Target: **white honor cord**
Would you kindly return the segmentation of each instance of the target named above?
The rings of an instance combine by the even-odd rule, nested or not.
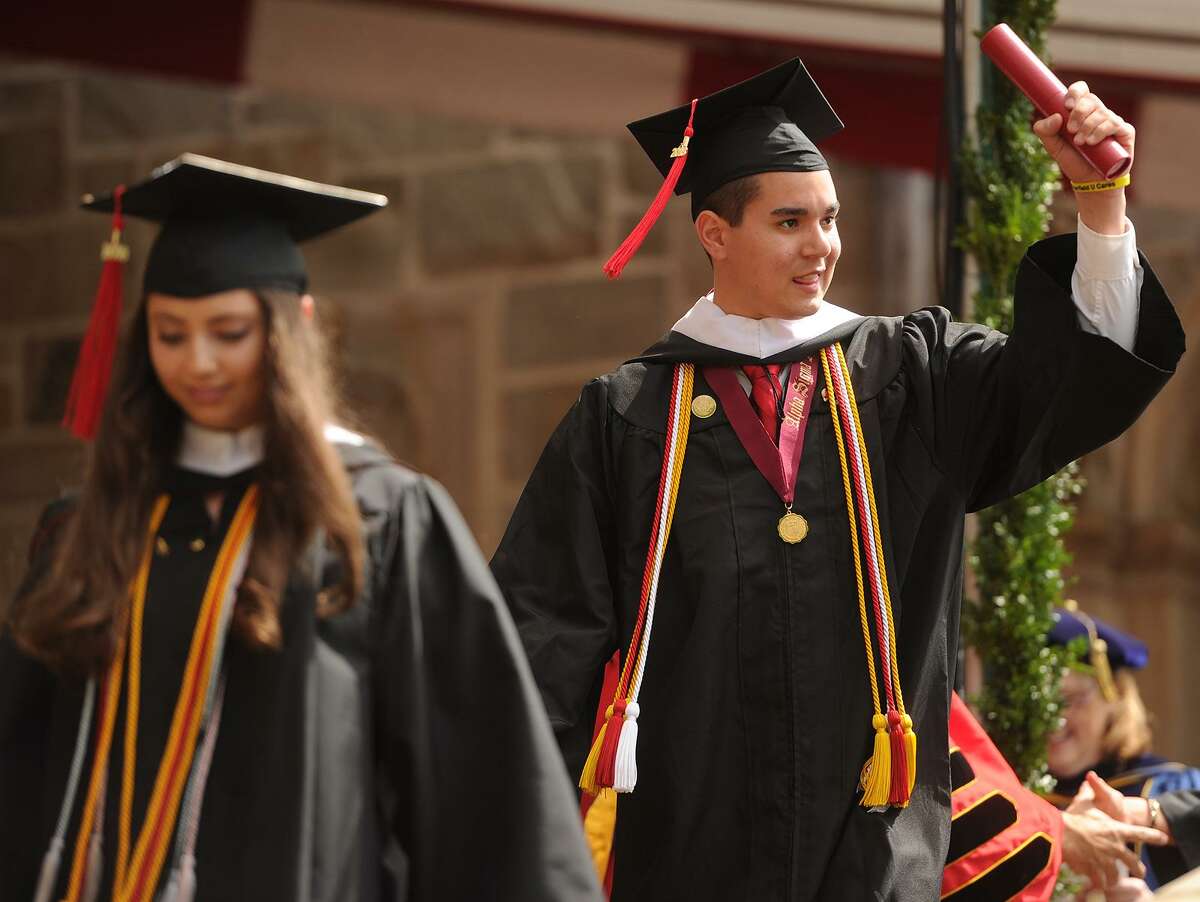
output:
[[[96,680],[93,676],[87,681],[67,785],[54,833],[44,857],[33,902],[50,902],[59,873],[66,832],[78,787],[89,736],[96,695]]]
[[[671,514],[669,500],[664,498],[656,537],[655,560],[648,600],[646,620],[635,666],[630,701],[637,701],[639,694],[647,656],[642,650],[648,648],[655,612],[657,591],[667,538],[667,528]],[[669,456],[667,464],[667,474],[673,473],[679,444],[676,435],[670,435],[666,437],[669,444]],[[674,398],[674,422],[678,433],[679,418],[682,412],[682,385]]]

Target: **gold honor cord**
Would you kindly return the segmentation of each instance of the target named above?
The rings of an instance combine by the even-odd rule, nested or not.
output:
[[[821,350],[848,513],[858,601],[872,693],[874,741],[872,755],[863,769],[861,804],[866,807],[907,806],[916,779],[916,736],[904,707],[897,657],[894,618],[869,458],[847,362],[839,343]],[[863,581],[864,568],[871,582],[877,629],[881,630],[879,649],[889,710],[883,712],[877,686],[879,675],[875,669]],[[856,508],[852,484],[858,488],[859,504]],[[860,528],[866,547],[859,544]],[[868,555],[865,569],[862,560],[864,553]]]
[[[259,488],[252,484],[244,494],[217,557],[204,597],[166,747],[132,860],[125,873],[125,880],[114,895],[116,902],[140,902],[151,899],[172,837],[180,798],[193,758],[203,711],[202,701],[211,678],[211,668],[220,622],[220,604],[227,596],[232,601],[229,585],[242,545],[250,539],[258,508]],[[131,671],[134,665],[131,643]]]
[[[66,898],[66,902],[79,902],[88,855],[88,850],[97,807],[107,772],[109,755],[119,700],[124,658],[124,640],[118,644],[109,672],[104,680],[103,707],[93,766],[80,824]],[[169,503],[169,498],[164,495],[158,498],[153,506],[147,531],[147,538],[137,573],[131,591],[134,597],[145,594],[154,547],[154,541]]]
[[[214,652],[218,640],[222,601],[234,602],[230,584],[239,555],[251,537],[260,499],[258,485],[252,485],[244,493],[219,551],[203,597],[168,738],[142,828],[130,858],[133,784],[136,767],[136,743],[139,701],[142,627],[154,542],[170,499],[164,495],[157,500],[148,530],[146,549],[133,586],[128,648],[129,686],[126,702],[126,725],[113,902],[143,902],[152,898],[178,813],[179,799],[194,756],[196,739],[202,718],[204,693],[211,681]],[[105,681],[105,702],[95,761],[76,848],[66,902],[79,902],[87,865],[89,837],[95,820],[97,799],[102,796],[120,693],[125,654],[123,641]]]

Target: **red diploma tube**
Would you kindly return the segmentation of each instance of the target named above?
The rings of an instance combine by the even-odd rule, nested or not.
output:
[[[1063,126],[1060,133],[1104,178],[1114,178],[1124,174],[1133,162],[1128,152],[1111,136],[1094,145],[1075,145],[1066,128],[1066,122],[1069,114],[1064,105],[1067,88],[1012,30],[1007,24],[1001,23],[990,29],[982,39],[981,48],[1011,82],[1016,85],[1034,105],[1044,118],[1058,112],[1063,118]]]

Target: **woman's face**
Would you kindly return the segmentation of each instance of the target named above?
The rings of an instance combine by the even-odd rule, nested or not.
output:
[[[146,303],[150,359],[163,388],[194,423],[212,429],[234,431],[258,423],[265,417],[266,387],[265,368],[266,331],[261,302],[250,290],[237,289],[196,298],[180,298],[151,292]]]
[[[1113,712],[1111,704],[1105,701],[1096,680],[1089,676],[1068,670],[1061,683],[1065,721],[1063,727],[1049,738],[1047,749],[1049,770],[1054,777],[1069,778],[1097,765],[1104,757],[1103,738]]]

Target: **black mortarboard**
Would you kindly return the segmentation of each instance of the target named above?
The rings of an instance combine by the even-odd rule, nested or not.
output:
[[[844,126],[798,57],[733,86],[665,112],[630,123],[628,128],[666,181],[646,215],[604,268],[614,278],[636,251],[672,194],[692,194],[692,216],[697,218],[707,197],[715,190],[736,179],[769,171],[811,172],[829,169],[816,145]]]
[[[675,188],[676,195],[692,194],[693,219],[700,212],[699,205],[716,189],[738,178],[768,171],[816,171],[829,169],[816,144],[839,131],[844,126],[798,57],[698,101],[693,128],[696,135],[690,141],[688,163]],[[687,124],[690,105],[686,105],[628,124],[629,130],[664,177],[671,166],[670,154]]]
[[[103,271],[68,397],[64,425],[81,438],[94,436],[110,375],[120,317],[123,269],[130,253],[121,240],[125,215],[163,224],[149,255],[143,281],[143,295],[153,292],[182,297],[199,297],[233,289],[279,288],[304,294],[308,277],[298,243],[345,225],[385,206],[388,200],[381,195],[313,182],[193,154],[186,154],[156,169],[146,181],[100,197],[84,196],[83,208],[112,214],[112,238],[102,246]]]
[[[186,154],[156,169],[149,179],[125,189],[120,201],[123,214],[163,224],[151,250],[145,272],[143,290],[183,297],[196,297],[236,288],[283,288],[303,293],[307,286],[306,268],[297,244],[346,224],[384,207],[388,200],[381,195],[323,184],[192,154]],[[98,197],[84,196],[83,208],[102,212],[114,212],[114,193]]]

